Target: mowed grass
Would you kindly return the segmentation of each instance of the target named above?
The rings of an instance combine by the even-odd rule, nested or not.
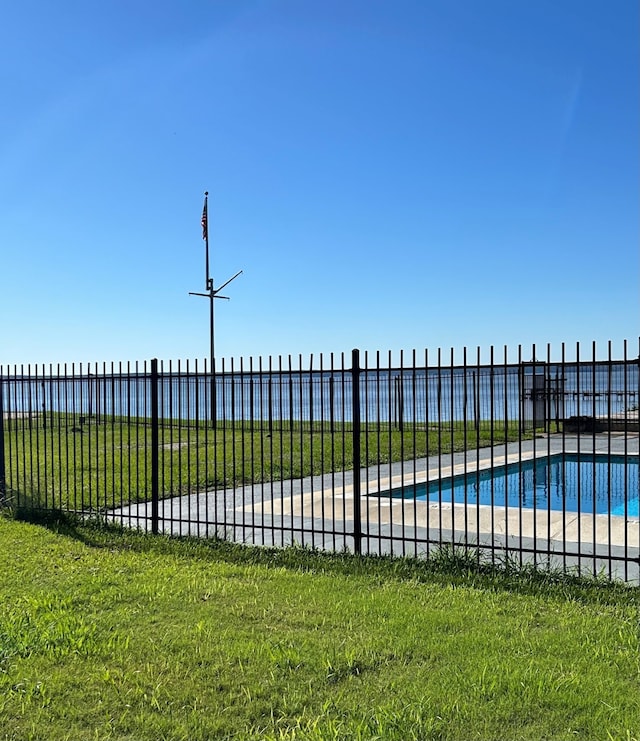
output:
[[[31,420],[10,420],[5,423],[6,479],[10,497],[16,505],[76,510],[89,508],[100,511],[151,498],[152,442],[151,428],[145,421],[103,417],[80,426],[72,416],[48,415],[46,428],[40,415]],[[160,496],[165,497],[217,488],[230,488],[257,483],[293,479],[351,469],[354,465],[352,431],[344,425],[316,424],[312,430],[308,424],[292,425],[282,423],[271,428],[221,422],[215,429],[202,425],[195,427],[160,427],[158,442]],[[475,425],[454,422],[423,428],[407,426],[403,430],[387,425],[373,427],[360,435],[361,466],[370,466],[460,451],[519,439],[517,423],[483,422],[476,429]]]
[[[247,739],[285,740],[370,739],[399,740],[637,739],[640,735],[639,590],[526,572],[470,570],[471,559],[445,552],[430,563],[315,553],[298,549],[270,550],[219,543],[171,540],[62,520],[42,526],[0,517],[0,546],[4,555],[0,578],[0,740],[114,739],[154,740]]]

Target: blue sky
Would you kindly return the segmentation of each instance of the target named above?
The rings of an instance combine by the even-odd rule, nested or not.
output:
[[[639,7],[636,0],[189,0],[84,2],[25,0],[4,5],[0,36],[1,85],[0,164],[3,322],[0,332],[0,364],[90,362],[208,357],[208,300],[187,295],[204,289],[204,246],[199,225],[204,191],[208,189],[212,271],[216,286],[243,269],[216,307],[216,356],[229,358],[410,349],[537,346],[613,341],[615,356],[625,338],[636,355],[639,330],[640,76]]]

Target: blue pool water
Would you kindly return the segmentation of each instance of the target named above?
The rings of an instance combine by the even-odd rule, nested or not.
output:
[[[378,495],[436,502],[489,505],[558,510],[559,511],[617,515],[631,517],[639,517],[639,457],[582,455],[557,455],[546,458],[518,463],[423,484],[412,485]]]

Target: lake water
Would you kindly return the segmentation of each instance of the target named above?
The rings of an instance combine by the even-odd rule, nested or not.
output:
[[[552,420],[576,415],[595,416],[623,415],[638,404],[638,366],[636,362],[602,364],[531,366],[484,366],[460,368],[404,368],[362,371],[359,377],[360,413],[362,422],[401,422],[426,424],[450,420],[540,419],[546,415]],[[353,397],[352,375],[349,369],[314,371],[277,369],[263,372],[227,372],[217,374],[215,385],[215,412],[217,420],[351,421]],[[38,413],[42,411],[67,411],[79,415],[111,414],[147,417],[151,415],[151,383],[143,367],[140,372],[104,373],[86,371],[75,376],[4,375],[1,381],[4,413]],[[159,414],[166,419],[210,419],[213,386],[209,375],[174,370],[160,376]]]

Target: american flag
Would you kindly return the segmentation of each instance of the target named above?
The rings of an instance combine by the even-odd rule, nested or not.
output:
[[[207,201],[205,197],[205,201],[202,214],[201,220],[201,224],[203,232],[202,238],[206,240],[207,238],[208,217],[207,216]]]

